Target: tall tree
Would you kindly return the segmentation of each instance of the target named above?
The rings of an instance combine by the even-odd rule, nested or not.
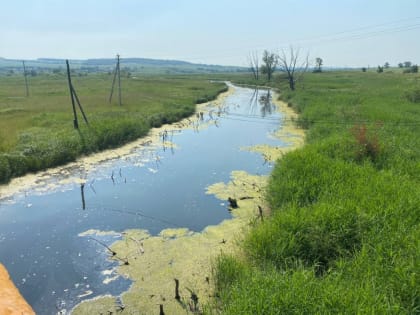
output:
[[[278,56],[274,53],[265,50],[263,54],[263,59],[262,57],[263,64],[261,67],[261,71],[262,73],[267,75],[268,82],[269,81],[271,81],[272,77],[272,76],[278,64]]]
[[[322,72],[322,69],[321,68],[323,64],[323,59],[319,57],[318,56],[315,60],[315,65],[316,69],[315,67],[314,72]]]
[[[251,52],[248,57],[248,62],[251,71],[255,80],[259,80],[259,74],[260,69],[259,64],[259,59],[258,54],[255,50],[254,52]]]
[[[305,59],[301,60],[300,55],[300,49],[295,49],[291,46],[287,55],[286,51],[284,49],[281,51],[281,55],[279,57],[279,63],[280,69],[286,73],[290,89],[294,91],[296,87],[296,82],[302,79],[304,74],[307,70],[309,65],[309,54],[307,54]]]
[[[410,68],[412,65],[413,64],[409,61],[405,61],[404,63],[404,67],[406,68]]]

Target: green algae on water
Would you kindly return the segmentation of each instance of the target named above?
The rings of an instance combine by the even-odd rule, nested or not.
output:
[[[128,230],[122,233],[122,239],[114,243],[111,247],[117,254],[115,259],[120,262],[118,273],[123,276],[131,279],[133,283],[130,289],[121,295],[126,312],[136,314],[158,314],[160,304],[164,304],[164,309],[167,314],[185,314],[191,302],[191,291],[199,297],[199,307],[208,302],[213,295],[214,284],[211,275],[211,260],[222,252],[234,252],[238,241],[242,236],[250,221],[258,217],[258,206],[262,202],[259,197],[268,177],[250,175],[242,171],[234,171],[230,183],[218,183],[208,187],[207,194],[214,194],[224,202],[229,196],[237,196],[239,208],[232,210],[233,218],[223,221],[220,225],[206,227],[202,232],[194,232],[184,228],[163,230],[158,236],[152,236],[143,230]],[[112,304],[109,296],[86,301],[80,304],[73,310],[73,314],[84,314],[116,312],[118,307]],[[175,299],[175,279],[179,279],[181,302]],[[127,266],[124,261],[129,261]],[[249,198],[240,199],[245,196]]]

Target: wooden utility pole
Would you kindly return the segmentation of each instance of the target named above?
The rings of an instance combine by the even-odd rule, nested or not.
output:
[[[26,69],[25,62],[26,61],[22,60],[24,75],[25,80],[26,92],[26,97],[30,96],[29,95],[28,83],[27,78],[27,73]]]
[[[77,113],[76,114],[75,99],[77,103],[84,119],[87,125],[89,125],[88,121],[81,104],[74,88],[72,84],[70,70],[69,64],[68,60],[66,60],[67,70],[67,74],[69,87],[72,105],[73,112],[74,116],[74,127],[75,129],[79,129]]]
[[[118,76],[118,80],[119,96],[119,103],[120,107],[122,105],[121,94],[121,83],[120,66],[120,55],[117,55],[117,60]]]
[[[67,71],[68,81],[70,93],[74,118],[73,123],[74,121],[74,128],[77,129],[79,128],[78,124],[78,120],[75,106],[75,102],[74,97],[73,88],[71,80],[70,69],[68,60],[66,60]]]
[[[120,64],[120,56],[121,55],[117,54],[117,61],[114,73],[113,81],[112,83],[110,95],[109,99],[109,103],[111,103],[115,85],[115,82],[118,75],[118,89],[119,99],[119,103],[120,107],[122,105],[121,86]]]
[[[83,109],[80,102],[75,90],[73,86],[72,85],[72,90],[77,103],[84,119],[87,125],[89,125],[87,118]]]

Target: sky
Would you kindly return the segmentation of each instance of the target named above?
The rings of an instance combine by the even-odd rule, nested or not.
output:
[[[198,63],[226,65],[247,66],[249,54],[256,52],[260,57],[265,49],[275,53],[287,52],[292,47],[300,50],[302,56],[308,54],[311,62],[320,57],[326,67],[354,67],[369,66],[374,67],[389,62],[392,66],[405,61],[420,63],[420,0],[223,0],[38,0],[3,0],[0,9],[0,57],[14,59],[59,58],[77,59],[98,58],[113,58],[118,53],[123,58],[134,57],[183,60]]]

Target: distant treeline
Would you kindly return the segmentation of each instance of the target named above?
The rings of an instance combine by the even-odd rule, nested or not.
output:
[[[193,74],[208,73],[221,73],[244,72],[249,70],[245,67],[227,66],[199,64],[176,60],[166,60],[142,58],[121,58],[121,65],[127,72],[156,73],[176,74],[189,73]],[[102,73],[111,72],[114,70],[116,62],[115,58],[103,58],[101,59],[69,60],[74,70],[85,73]],[[42,73],[50,73],[65,69],[65,59],[44,58],[40,58],[35,60],[25,60],[27,70],[31,75]],[[0,75],[12,75],[18,73],[23,73],[22,60],[0,58]]]

